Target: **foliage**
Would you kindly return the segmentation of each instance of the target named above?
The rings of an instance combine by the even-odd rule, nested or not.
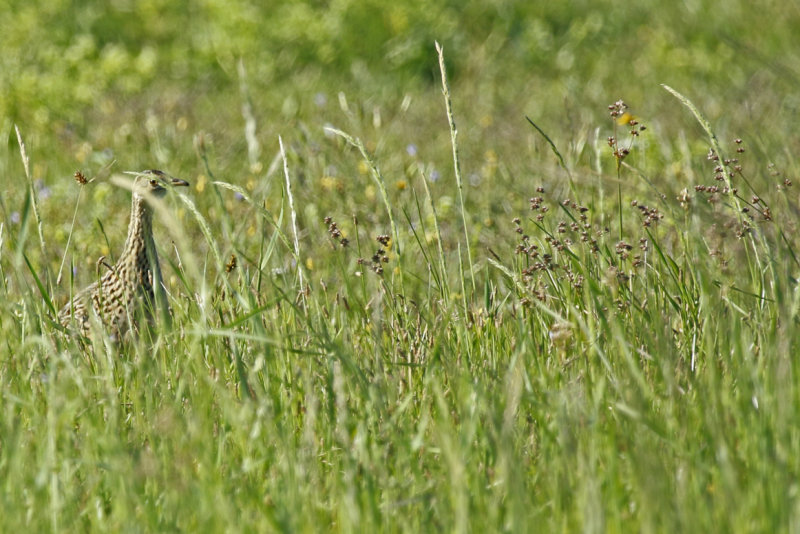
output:
[[[0,531],[141,531],[781,531],[796,526],[800,397],[793,357],[798,348],[797,132],[797,14],[776,2],[664,3],[457,1],[206,2],[3,2],[0,68],[0,170],[5,178],[0,189]],[[191,182],[191,192],[171,194],[155,225],[171,316],[116,344],[97,331],[91,344],[66,333],[52,313],[121,250],[129,200],[109,176],[155,166]],[[434,39],[443,45],[452,108],[445,107]]]

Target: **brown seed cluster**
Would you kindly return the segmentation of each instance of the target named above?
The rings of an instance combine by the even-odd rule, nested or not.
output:
[[[751,229],[751,222],[755,222],[754,214],[760,216],[763,221],[771,221],[773,216],[769,207],[765,200],[758,194],[751,194],[749,198],[740,194],[737,186],[731,185],[736,178],[741,178],[748,188],[753,189],[744,173],[743,168],[738,158],[727,158],[720,161],[720,156],[711,148],[707,155],[707,159],[715,164],[714,171],[714,178],[716,182],[725,181],[727,185],[695,185],[695,191],[708,194],[708,203],[714,203],[719,201],[721,195],[733,194],[740,202],[742,214],[746,217],[741,227],[736,231],[736,235],[740,237],[747,234]],[[778,178],[783,178],[782,183],[777,184],[777,189],[791,187],[792,183],[790,179],[782,177],[780,172],[776,171],[773,164],[769,164],[768,168],[771,176]],[[742,154],[746,152],[742,139],[737,138],[732,141],[736,147],[736,154]]]
[[[628,111],[628,105],[621,99],[608,106],[609,114],[613,121],[614,125],[614,135],[607,137],[607,144],[612,150],[618,166],[629,154],[634,141],[640,134],[646,130],[646,126],[640,123],[639,120]],[[622,146],[619,137],[618,126],[623,126],[630,129],[628,130],[629,140],[626,146]]]
[[[767,166],[768,171],[771,176],[779,180],[783,180],[776,187],[777,190],[780,191],[784,188],[792,187],[793,183],[792,180],[784,176],[782,172],[777,169],[775,163],[769,163]]]
[[[741,172],[741,166],[738,165],[738,159],[726,159],[720,162],[720,156],[711,148],[705,157],[714,164],[713,177],[716,182],[725,182],[720,185],[707,185],[701,184],[693,186],[696,192],[704,193],[708,195],[707,200],[710,203],[716,203],[720,200],[720,196],[732,193],[737,196],[738,188],[732,188],[727,185],[726,174],[728,179],[733,179],[736,172]],[[731,163],[736,166],[734,171],[726,171],[726,167],[730,168]],[[740,153],[744,151],[743,147],[739,146],[737,150]],[[740,144],[741,140],[737,139],[737,140]]]
[[[85,185],[89,182],[85,176],[82,172],[78,170],[77,172],[76,170],[73,176],[76,182],[80,185]]]
[[[582,291],[585,280],[584,275],[574,270],[575,266],[569,258],[575,255],[570,252],[577,244],[582,244],[593,255],[598,255],[600,248],[588,218],[589,209],[570,199],[564,199],[558,202],[569,217],[557,222],[555,228],[550,232],[541,225],[544,213],[548,213],[548,207],[541,195],[529,199],[531,210],[537,213],[533,220],[538,228],[544,232],[541,243],[533,243],[531,237],[526,233],[520,218],[516,217],[512,219],[514,231],[520,238],[514,249],[515,254],[522,257],[521,275],[528,295],[522,298],[520,302],[524,307],[532,304],[533,300],[546,301],[549,297],[548,288],[554,279],[566,282],[576,291]],[[597,230],[597,237],[602,236],[607,230]],[[536,192],[544,195],[544,188],[537,187]],[[570,254],[560,256],[559,253]],[[559,257],[565,261],[559,262]]]
[[[646,254],[649,248],[649,244],[647,238],[640,238],[639,243],[639,248],[643,254]],[[634,256],[632,263],[634,267],[641,267],[645,262],[641,253]]]
[[[771,191],[758,190],[753,186],[758,182],[747,175],[747,149],[743,140],[736,137],[725,151],[733,157],[726,157],[712,148],[707,154],[709,174],[701,185],[681,184],[672,194],[672,198],[660,193],[630,202],[638,217],[625,219],[619,214],[620,233],[617,239],[609,238],[609,229],[591,223],[600,220],[616,221],[604,214],[602,219],[586,213],[590,211],[572,199],[545,195],[545,188],[539,186],[528,200],[531,213],[528,218],[514,217],[510,229],[516,234],[513,246],[518,276],[517,282],[523,307],[537,301],[563,301],[569,299],[570,287],[579,292],[585,284],[584,275],[592,288],[598,286],[610,288],[619,310],[629,311],[647,305],[647,298],[631,298],[641,290],[641,284],[632,284],[637,277],[646,276],[663,254],[659,238],[664,232],[665,217],[662,210],[671,215],[667,239],[673,238],[680,220],[672,209],[676,202],[686,211],[696,211],[692,218],[707,215],[721,218],[706,227],[709,251],[724,268],[731,258],[724,242],[758,233],[759,238],[779,239],[777,227],[759,223],[780,220],[777,213],[773,216],[769,205],[784,205],[774,199]],[[606,140],[617,161],[618,178],[622,160],[629,155],[636,141],[646,129],[630,111],[624,101],[620,100],[607,107],[615,129]],[[784,191],[793,186],[793,181],[770,164],[769,171],[777,191]],[[705,198],[716,205],[709,208],[699,201]],[[643,228],[637,231],[631,227],[638,220]],[[624,182],[620,181],[620,201],[623,196]],[[573,301],[581,306],[581,298]],[[657,252],[651,259],[651,249]]]
[[[377,275],[383,275],[384,270],[382,264],[388,263],[389,259],[385,250],[384,247],[388,247],[390,242],[390,236],[382,234],[376,237],[376,241],[381,244],[383,247],[378,248],[371,258],[371,268]]]
[[[659,222],[659,221],[665,217],[659,212],[658,208],[650,207],[639,203],[639,202],[635,200],[631,202],[632,206],[637,208],[642,218],[642,227],[649,227]]]
[[[725,181],[727,171],[728,177],[732,179],[737,175],[735,174],[741,172],[742,168],[739,162],[738,158],[727,158],[722,160],[721,165],[719,155],[717,155],[713,149],[709,149],[709,153],[706,155],[708,160],[716,163],[714,170],[714,177],[716,181]],[[737,149],[737,153],[743,153],[745,149],[740,146]],[[726,171],[726,167],[733,170]],[[741,139],[737,139],[738,142],[741,143]]]
[[[626,103],[621,99],[608,106],[609,113],[612,118],[616,120],[623,116],[626,111],[628,107]]]
[[[531,210],[540,212],[536,216],[536,222],[542,222],[548,210],[548,206],[543,206],[544,199],[540,195],[535,197],[531,197],[529,201]],[[537,188],[537,193],[540,189],[543,193],[543,188],[539,187],[541,188]]]
[[[328,232],[330,237],[334,240],[339,242],[342,247],[347,247],[349,243],[348,239],[344,237],[336,222],[335,223],[329,215],[324,218],[324,223],[328,225]]]
[[[735,230],[735,234],[737,238],[741,239],[747,235],[752,231],[752,225],[747,219],[743,219],[741,225],[737,226]]]
[[[358,268],[355,272],[355,276],[362,276],[362,272],[361,268],[365,265],[369,265],[370,269],[379,276],[382,276],[384,272],[384,265],[390,261],[390,258],[387,251],[391,246],[391,236],[387,234],[380,234],[375,237],[376,241],[381,245],[369,259],[358,257],[356,261]],[[336,222],[328,216],[323,219],[327,226],[328,234],[332,240],[339,243],[342,248],[348,247],[349,243],[348,239],[344,237]],[[356,226],[356,233],[358,226],[358,220],[354,215],[353,219]]]

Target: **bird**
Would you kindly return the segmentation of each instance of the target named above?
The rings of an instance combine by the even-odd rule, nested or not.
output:
[[[132,207],[127,236],[123,249],[115,266],[111,267],[100,279],[77,293],[58,313],[60,325],[91,338],[92,315],[96,316],[112,339],[119,339],[136,326],[136,320],[142,316],[150,321],[155,304],[154,284],[161,281],[161,273],[152,231],[153,207],[150,200],[164,198],[169,186],[189,186],[188,182],[171,176],[159,170],[152,169],[139,172],[125,172],[135,177],[132,186]]]

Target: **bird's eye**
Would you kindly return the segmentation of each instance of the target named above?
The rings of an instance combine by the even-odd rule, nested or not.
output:
[[[155,187],[159,185],[157,180],[153,179],[152,178],[149,182],[152,187]]]

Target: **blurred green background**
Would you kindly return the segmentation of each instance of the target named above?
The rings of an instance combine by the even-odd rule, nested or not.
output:
[[[197,153],[198,142],[208,151],[216,178],[268,193],[263,178],[276,154],[278,134],[289,143],[293,170],[298,174],[301,224],[318,223],[323,215],[374,210],[351,194],[365,189],[356,157],[341,157],[341,147],[325,136],[322,126],[331,124],[363,139],[400,196],[416,162],[451,185],[451,158],[434,42],[443,44],[451,81],[470,211],[479,225],[523,208],[534,183],[557,178],[552,153],[523,117],[530,116],[550,135],[583,182],[598,169],[598,142],[611,133],[606,106],[622,97],[650,128],[642,154],[661,167],[653,177],[670,197],[700,181],[687,161],[701,161],[709,146],[702,131],[684,107],[658,85],[665,82],[685,94],[708,116],[724,141],[743,136],[766,165],[767,160],[791,171],[798,140],[796,129],[800,64],[800,9],[796,3],[729,1],[638,2],[416,1],[339,0],[327,2],[118,1],[110,2],[2,2],[0,22],[0,132],[8,141],[3,163],[6,223],[22,202],[24,187],[10,179],[22,173],[12,124],[18,125],[27,141],[35,178],[58,201],[43,204],[45,223],[59,242],[67,236],[69,217],[58,200],[74,197],[74,184],[67,178],[77,169],[92,177],[112,161],[114,171],[157,167],[202,184],[206,170]],[[107,221],[117,203],[105,204],[108,190],[98,187],[92,216]],[[329,206],[314,194],[321,186],[339,191]],[[248,117],[253,129],[249,141],[244,131]]]
[[[120,0],[93,2],[0,0],[0,186],[1,352],[0,481],[6,529],[107,529],[258,531],[267,509],[274,530],[423,530],[523,530],[544,521],[548,531],[775,531],[797,523],[798,421],[796,290],[800,81],[800,3],[730,0],[711,1],[349,0],[298,2]],[[158,345],[119,355],[110,344],[85,359],[75,340],[59,333],[41,294],[49,290],[56,306],[97,277],[97,258],[119,253],[128,222],[130,196],[108,182],[109,172],[158,168],[192,182],[187,201],[167,200],[188,239],[174,248],[162,223],[154,228],[176,323]],[[690,111],[659,84],[675,87],[708,117],[726,152],[741,138],[741,202],[762,194],[748,220],[736,202],[695,192],[694,185],[715,183],[708,137]],[[617,129],[607,107],[622,97],[645,126],[620,171],[606,141]],[[464,219],[460,208],[435,42],[444,46],[464,177]],[[277,136],[284,140],[297,214],[299,255],[309,288],[300,287],[293,243],[276,235],[293,236]],[[383,277],[368,271],[376,235],[391,233],[387,212],[399,222]],[[39,241],[14,125],[25,141],[43,222]],[[386,203],[362,154],[327,130],[328,124],[359,138],[383,173]],[[570,270],[530,269],[523,232]],[[528,205],[540,185],[550,212],[540,226]],[[547,133],[564,157],[574,188],[544,138],[524,119],[527,115]],[[328,215],[352,242],[346,250],[329,237]],[[565,197],[588,207],[588,223],[578,228],[578,207],[561,210]],[[645,227],[638,208],[646,204],[664,219]],[[576,241],[563,255],[551,238],[562,232]],[[241,187],[253,201],[211,184],[215,179]],[[71,177],[76,170],[95,180],[80,188]],[[581,240],[579,230],[598,242],[599,253]],[[439,243],[430,201],[439,215],[442,249]],[[223,267],[233,253],[239,260],[235,271]],[[240,384],[254,384],[253,403]],[[67,276],[55,283],[63,259]],[[219,261],[207,250],[218,243]]]
[[[438,39],[445,48],[453,83],[463,94],[457,103],[463,116],[487,114],[513,130],[526,130],[520,118],[524,113],[548,120],[554,129],[582,126],[588,114],[599,120],[606,104],[622,96],[638,109],[657,115],[676,108],[657,85],[665,82],[689,94],[712,119],[726,116],[738,126],[797,112],[799,16],[797,3],[728,1],[632,2],[418,1],[341,0],[326,2],[217,2],[120,1],[108,2],[3,2],[0,26],[3,53],[0,63],[0,117],[22,125],[31,134],[121,148],[125,135],[137,135],[149,113],[166,122],[180,115],[189,119],[186,130],[240,130],[238,61],[243,61],[260,126],[270,132],[298,119],[325,118],[321,94],[330,103],[341,90],[356,102],[388,104],[406,94],[427,95],[439,87],[433,42]]]

